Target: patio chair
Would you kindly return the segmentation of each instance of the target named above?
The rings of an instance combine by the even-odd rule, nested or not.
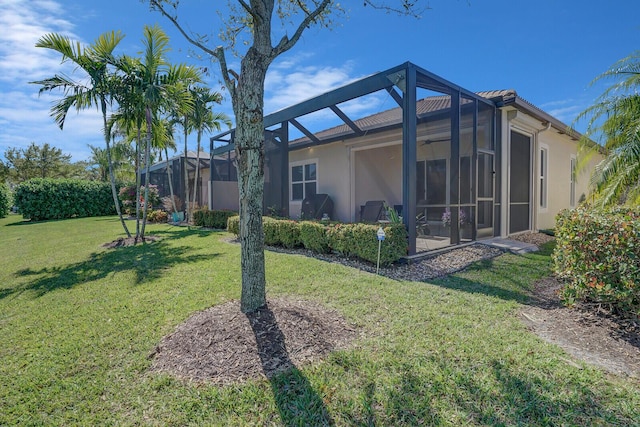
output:
[[[360,217],[360,222],[366,222],[373,223],[378,221],[384,218],[384,201],[366,201],[365,205],[361,206]]]
[[[321,220],[326,213],[327,217],[331,218],[333,213],[333,200],[326,194],[315,194],[304,199],[302,203],[301,216],[304,219],[312,219]]]

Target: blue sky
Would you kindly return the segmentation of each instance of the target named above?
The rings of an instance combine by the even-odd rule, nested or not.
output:
[[[589,87],[590,81],[620,59],[640,48],[640,2],[633,0],[594,1],[590,0],[431,0],[421,19],[394,16],[362,5],[362,1],[346,1],[342,3],[348,11],[347,17],[340,16],[331,30],[310,28],[298,44],[271,66],[266,85],[265,112],[271,112],[367,75],[410,61],[469,90],[516,89],[519,95],[568,124],[601,93],[603,86]],[[51,144],[72,155],[74,161],[88,158],[87,144],[102,146],[101,119],[95,111],[72,112],[62,132],[48,115],[50,104],[58,95],[38,95],[38,87],[27,83],[61,72],[71,73],[74,69],[61,65],[58,55],[33,47],[38,38],[49,32],[63,33],[88,44],[104,31],[121,30],[126,36],[118,51],[134,55],[140,51],[143,25],[158,23],[171,38],[171,61],[209,67],[208,84],[219,90],[217,64],[199,56],[165,18],[148,10],[146,3],[135,0],[1,0],[0,10],[0,158],[8,147],[26,147],[31,142]],[[191,30],[212,35],[212,45],[220,44],[216,40],[218,18],[212,0],[183,0],[184,11],[180,17]],[[394,107],[393,101],[378,97],[350,105],[350,112],[355,118]],[[228,98],[218,109],[232,115]],[[237,67],[237,60],[230,58],[232,68]],[[195,147],[195,138],[191,138],[189,146]]]

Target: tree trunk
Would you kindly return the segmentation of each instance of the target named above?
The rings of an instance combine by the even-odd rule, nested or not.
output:
[[[169,160],[168,151],[166,147],[165,148],[166,165],[169,187],[170,191],[171,203],[173,209],[173,213],[177,213],[177,210],[175,202],[173,186],[172,181],[172,175],[171,166]]]
[[[264,244],[262,217],[264,174],[264,122],[263,118],[264,80],[269,60],[251,47],[242,61],[242,72],[237,85],[233,103],[237,124],[235,140],[238,163],[238,175],[242,280],[241,311],[246,313],[254,311],[266,304]]]
[[[201,137],[202,133],[201,129],[198,129],[197,134],[197,141],[196,162],[195,177],[194,181],[193,196],[193,203],[195,204],[197,197],[198,184],[200,164],[199,166],[199,155],[201,144]]]
[[[140,152],[141,126],[139,122],[137,125],[136,154],[136,189],[135,208],[136,226],[136,230],[135,243],[137,243],[140,236],[140,222],[139,218],[140,206],[140,197],[141,175],[141,157]]]
[[[188,135],[188,120],[185,115],[185,121],[183,125],[184,133],[184,155],[183,164],[184,174],[185,196],[185,221],[189,222],[190,207],[189,194],[189,184],[188,161],[188,145],[187,141]]]
[[[103,124],[105,131],[106,152],[107,156],[108,169],[112,193],[113,198],[115,207],[119,218],[124,230],[128,238],[131,238],[131,234],[127,227],[121,211],[120,204],[118,197],[118,193],[116,188],[115,177],[112,163],[110,142],[111,138],[108,130],[106,114],[106,104],[103,99],[101,101],[102,112],[103,118]]]
[[[150,183],[149,179],[150,165],[151,144],[152,134],[152,118],[151,111],[147,106],[146,112],[147,128],[147,132],[145,140],[145,181],[144,202],[142,223],[140,236],[143,242],[145,238],[145,230],[149,205],[148,203],[149,187]]]

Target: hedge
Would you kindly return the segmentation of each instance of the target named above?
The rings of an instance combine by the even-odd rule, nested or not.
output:
[[[327,224],[308,221],[299,222],[286,219],[280,220],[267,217],[263,217],[263,225],[265,245],[276,246],[282,246],[290,248],[303,246],[317,253],[327,253],[333,251],[347,257],[354,256],[373,263],[377,262],[378,247],[377,232],[380,225],[355,223],[351,224],[335,223]],[[380,261],[381,265],[389,265],[407,254],[407,233],[403,224],[387,224],[383,226],[386,236],[381,248]],[[239,235],[239,216],[229,217],[227,224],[227,230],[235,235]]]
[[[222,210],[210,210],[207,208],[202,208],[193,212],[193,219],[194,225],[218,229],[227,229],[227,222],[230,217],[237,215],[237,212]]]
[[[7,216],[12,206],[12,202],[11,191],[6,184],[0,182],[0,218]]]
[[[599,210],[586,208],[562,211],[557,217],[555,233],[556,239],[556,246],[553,256],[555,273],[560,277],[567,279],[569,283],[562,292],[563,299],[569,306],[577,301],[592,302],[608,305],[615,310],[637,316],[640,311],[640,210],[634,209]]]
[[[26,181],[18,185],[15,190],[15,203],[23,217],[34,221],[78,217],[89,217],[111,215],[116,214],[110,183],[72,179],[43,179],[39,178]]]

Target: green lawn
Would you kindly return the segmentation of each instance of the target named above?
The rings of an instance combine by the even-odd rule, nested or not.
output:
[[[433,283],[401,282],[304,257],[267,252],[268,295],[287,295],[320,302],[339,311],[350,321],[368,331],[353,349],[332,354],[327,361],[267,380],[222,387],[186,383],[148,371],[151,362],[147,357],[161,338],[196,311],[240,297],[239,246],[221,242],[226,233],[151,224],[149,232],[164,237],[157,243],[113,250],[100,246],[122,235],[117,218],[79,219],[38,223],[24,223],[19,216],[0,219],[0,425],[316,425],[322,420],[344,425],[640,425],[640,386],[639,381],[613,377],[591,367],[576,368],[565,361],[569,356],[528,332],[518,319],[517,309],[526,302],[526,290],[535,279],[550,273],[549,251],[523,256],[506,255]]]

